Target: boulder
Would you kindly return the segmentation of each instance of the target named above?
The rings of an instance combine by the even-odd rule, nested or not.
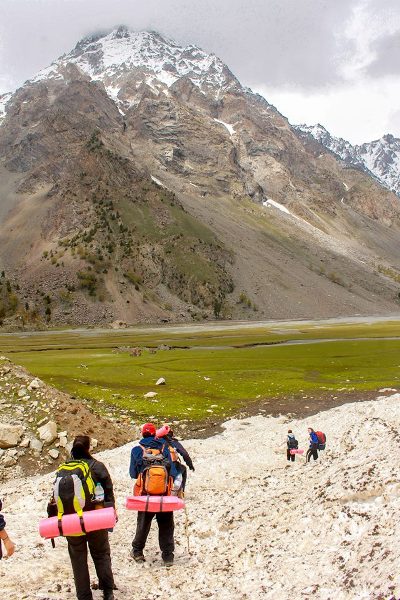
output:
[[[22,448],[28,448],[30,444],[30,439],[28,438],[23,438],[19,445]]]
[[[161,377],[157,380],[156,384],[157,386],[160,385],[165,385],[166,383],[166,382],[165,378]]]
[[[151,392],[153,391],[149,392],[145,394],[144,393],[144,398],[155,398],[158,394],[155,392]]]
[[[67,446],[68,442],[68,440],[66,436],[61,436],[59,439],[59,443],[60,447],[66,448],[65,447]]]
[[[23,397],[27,395],[27,389],[24,387],[23,387],[19,389],[17,393],[18,397]]]
[[[36,438],[34,438],[30,440],[30,445],[31,449],[40,453],[42,451],[43,447],[43,443],[39,440]]]
[[[35,390],[40,388],[42,384],[40,380],[36,378],[35,377],[30,383],[28,387],[29,390]]]
[[[51,458],[53,459],[57,459],[59,456],[59,451],[56,449],[50,449],[48,453]]]
[[[17,462],[16,458],[9,456],[8,456],[4,458],[3,462],[3,466],[5,467],[9,467],[14,466]]]
[[[39,437],[41,441],[42,441],[46,444],[51,444],[57,437],[57,424],[53,421],[49,421],[42,426],[38,428]]]
[[[0,448],[10,448],[14,447],[18,445],[22,437],[24,431],[22,425],[16,425],[0,424]]]

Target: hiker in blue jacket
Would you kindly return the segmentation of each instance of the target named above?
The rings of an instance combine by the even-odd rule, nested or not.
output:
[[[131,556],[138,563],[146,562],[143,552],[154,516],[156,517],[159,530],[159,544],[165,566],[169,567],[174,563],[174,519],[173,512],[138,512],[136,532],[132,544]],[[166,469],[174,480],[178,474],[167,446],[164,441],[156,438],[156,429],[153,423],[147,423],[141,427],[142,437],[138,446],[132,447],[129,472],[132,479],[137,479],[144,467],[143,460],[144,448],[158,449],[167,460]]]
[[[312,428],[308,428],[309,438],[309,448],[307,451],[306,457],[306,461],[309,462],[312,455],[314,460],[318,460],[318,446],[319,442],[318,437],[314,430]]]

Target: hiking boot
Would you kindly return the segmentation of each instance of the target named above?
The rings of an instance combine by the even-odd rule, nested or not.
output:
[[[103,599],[106,600],[115,600],[115,596],[114,595],[113,590],[104,590],[103,595]]]
[[[174,557],[172,554],[171,556],[163,557],[164,566],[168,568],[173,566],[174,562]]]
[[[131,553],[131,557],[138,563],[142,563],[145,562],[146,559],[145,558],[143,552],[139,551],[134,551],[132,548],[130,555]]]

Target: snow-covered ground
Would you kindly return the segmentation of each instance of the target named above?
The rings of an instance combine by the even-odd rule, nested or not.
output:
[[[170,571],[163,568],[158,549],[156,528],[154,524],[145,552],[148,562],[139,566],[129,558],[130,543],[135,529],[135,514],[123,509],[124,499],[131,486],[127,474],[130,446],[102,453],[99,457],[108,465],[114,481],[118,498],[120,520],[111,538],[114,571],[119,589],[116,599],[154,599],[168,596],[180,600],[211,598],[223,600],[250,599],[282,600],[305,598],[324,600],[381,600],[400,597],[400,483],[399,479],[400,427],[400,397],[399,393],[376,400],[340,406],[305,420],[292,421],[286,417],[275,418],[262,416],[226,422],[224,432],[206,440],[191,440],[184,443],[193,456],[196,472],[190,474],[187,497],[189,535],[185,535],[185,513],[176,513],[176,564]],[[18,550],[12,559],[0,562],[1,595],[8,600],[69,600],[75,598],[65,540],[58,540],[55,551],[38,537],[37,524],[44,511],[53,475],[6,483],[0,487],[7,510],[8,530],[18,544]],[[306,464],[302,457],[287,465],[284,440],[289,426],[294,430],[302,447],[306,447],[307,427],[311,426],[328,434],[328,448],[315,463]],[[94,598],[101,598],[101,593],[94,591]]]

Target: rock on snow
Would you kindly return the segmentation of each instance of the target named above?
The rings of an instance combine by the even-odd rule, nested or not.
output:
[[[188,538],[185,534],[185,512],[176,513],[176,563],[172,570],[163,569],[157,542],[157,528],[153,525],[145,551],[147,562],[139,566],[128,557],[137,514],[124,509],[124,499],[132,487],[127,474],[131,444],[98,455],[108,465],[115,484],[120,521],[110,538],[117,585],[116,599],[125,598],[161,599],[167,595],[178,600],[209,598],[221,600],[243,599],[284,600],[291,598],[317,598],[321,600],[368,600],[400,596],[400,489],[398,461],[400,446],[400,393],[377,400],[340,406],[305,420],[291,421],[287,418],[255,417],[227,422],[223,433],[205,440],[191,440],[184,443],[193,456],[196,472],[190,473],[187,494]],[[57,540],[55,551],[37,535],[37,521],[44,516],[54,474],[9,482],[2,486],[8,530],[19,546],[12,559],[0,563],[2,595],[10,600],[36,599],[72,600],[75,596],[65,540]],[[287,464],[285,446],[286,431],[290,425],[299,440],[301,447],[305,448],[308,425],[327,433],[328,448],[315,463],[305,464],[304,458],[297,458],[294,464]],[[100,592],[94,592],[94,598],[100,598]]]

